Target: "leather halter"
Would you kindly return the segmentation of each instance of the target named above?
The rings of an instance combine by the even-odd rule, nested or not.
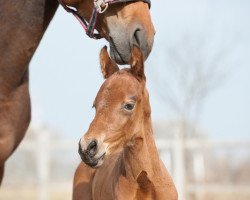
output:
[[[99,32],[95,33],[95,29],[97,31],[95,27],[98,15],[105,12],[110,4],[121,3],[129,2],[142,1],[146,3],[148,3],[150,9],[151,5],[151,0],[93,0],[94,6],[91,17],[89,22],[82,17],[76,10],[66,5],[63,0],[58,0],[58,1],[63,7],[66,11],[74,15],[78,21],[79,21],[86,33],[89,37],[95,39],[99,39],[103,38],[100,34]]]

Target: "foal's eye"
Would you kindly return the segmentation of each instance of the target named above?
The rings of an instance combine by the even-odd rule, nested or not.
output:
[[[124,105],[124,109],[128,111],[130,111],[134,109],[135,104],[133,103],[127,103]]]

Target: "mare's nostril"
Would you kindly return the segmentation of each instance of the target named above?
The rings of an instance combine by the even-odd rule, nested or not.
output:
[[[140,29],[137,29],[134,34],[135,44],[138,44],[136,45],[140,46]]]
[[[97,148],[97,141],[96,140],[92,140],[94,141],[90,141],[92,142],[88,145],[87,150],[89,152],[90,156],[94,156],[96,154]]]
[[[138,28],[134,31],[132,38],[133,36],[132,40],[132,44],[130,45],[135,45],[139,47],[141,50],[144,56],[144,59],[146,59],[150,52],[152,47],[152,44],[148,41],[146,36],[145,36],[146,34],[144,29]]]

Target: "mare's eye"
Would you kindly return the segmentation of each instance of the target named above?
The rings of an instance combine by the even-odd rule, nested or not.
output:
[[[124,109],[128,111],[130,111],[134,109],[135,104],[133,103],[127,103],[124,105]]]

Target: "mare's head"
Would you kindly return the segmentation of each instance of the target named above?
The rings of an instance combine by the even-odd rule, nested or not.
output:
[[[96,28],[102,36],[109,42],[110,46],[110,52],[111,58],[120,64],[128,64],[132,48],[135,45],[139,46],[143,53],[145,60],[151,51],[154,39],[155,31],[151,19],[149,9],[149,5],[141,0],[135,0],[128,2],[121,2],[109,5],[108,9],[103,13],[98,15],[97,23],[96,24]],[[94,5],[92,0],[63,0],[67,5],[75,7],[80,15],[88,21],[89,21]]]
[[[150,109],[148,93],[145,87],[145,80],[143,59],[143,55],[138,47],[133,47],[130,62],[131,68],[119,70],[118,66],[109,57],[106,48],[102,48],[100,55],[100,62],[103,75],[106,80],[102,85],[95,99],[93,106],[96,110],[95,116],[86,134],[81,139],[79,143],[79,152],[83,161],[90,166],[95,167],[99,167],[103,162],[106,156],[112,155],[113,153],[121,151],[124,147],[133,145],[133,143],[139,134],[141,134],[145,119],[150,117]]]

